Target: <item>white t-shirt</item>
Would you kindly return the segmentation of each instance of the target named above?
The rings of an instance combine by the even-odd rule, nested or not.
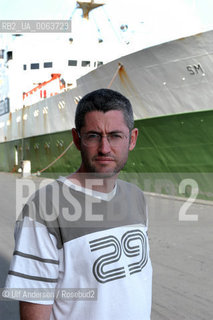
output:
[[[5,287],[29,290],[24,294],[11,297],[19,300],[43,304],[54,304],[50,319],[67,320],[83,319],[88,320],[107,320],[111,319],[134,320],[150,320],[152,285],[152,268],[149,255],[149,247],[147,233],[147,210],[143,193],[137,186],[118,180],[114,190],[108,194],[97,192],[77,186],[65,178],[60,179],[36,192],[25,206],[15,229],[15,249]],[[52,293],[53,289],[59,297],[38,293],[46,290]],[[35,297],[31,298],[32,289],[36,292]]]

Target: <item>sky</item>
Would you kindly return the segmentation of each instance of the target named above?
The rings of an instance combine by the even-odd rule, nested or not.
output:
[[[106,5],[93,11],[91,18],[95,27],[98,36],[109,42],[118,41],[137,43],[141,48],[182,37],[208,30],[213,29],[213,0],[115,0],[106,0]],[[76,0],[38,0],[34,1],[30,0],[0,0],[0,20],[10,19],[9,20],[61,19],[65,20],[72,17],[72,23],[75,24],[77,32],[80,33],[80,10],[75,10]],[[128,29],[123,33],[119,27],[123,25],[128,25]]]

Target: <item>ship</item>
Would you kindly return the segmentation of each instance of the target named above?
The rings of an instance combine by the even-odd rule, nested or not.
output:
[[[14,112],[8,112],[8,100],[3,102],[4,109],[0,118],[0,171],[14,172],[23,167],[24,161],[31,161],[31,172],[51,177],[76,171],[80,162],[80,156],[73,144],[71,130],[74,126],[74,118],[76,107],[80,99],[88,92],[101,88],[110,88],[120,92],[130,99],[133,106],[135,125],[139,130],[139,138],[135,149],[131,152],[126,166],[121,173],[122,177],[137,182],[145,191],[168,195],[188,197],[192,202],[196,199],[213,201],[213,131],[212,127],[213,119],[213,91],[212,87],[213,79],[212,67],[213,63],[213,31],[207,31],[201,33],[149,47],[123,56],[103,64],[76,80],[76,84],[68,90],[40,101],[31,105],[26,105],[21,109]]]

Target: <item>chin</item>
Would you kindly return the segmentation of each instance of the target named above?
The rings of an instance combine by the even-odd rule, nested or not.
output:
[[[109,178],[114,176],[118,173],[116,172],[96,172],[96,173],[98,177],[103,179],[104,178]]]
[[[95,170],[91,172],[90,173],[91,176],[97,178],[103,179],[104,178],[109,178],[114,176],[118,173],[114,171],[106,171],[96,170],[98,169]]]
[[[114,166],[101,166],[88,162],[85,165],[84,163],[84,168],[85,172],[86,172],[93,176],[101,178],[108,178],[112,177],[116,175],[122,170],[126,163],[126,161],[123,162],[118,164]]]

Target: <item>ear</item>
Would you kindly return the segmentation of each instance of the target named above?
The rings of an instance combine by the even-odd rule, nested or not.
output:
[[[74,128],[73,127],[72,132],[73,140],[76,147],[80,152],[81,148],[80,138],[76,129]]]
[[[134,128],[131,133],[130,139],[129,150],[132,151],[136,145],[138,134],[138,129],[136,128]]]

